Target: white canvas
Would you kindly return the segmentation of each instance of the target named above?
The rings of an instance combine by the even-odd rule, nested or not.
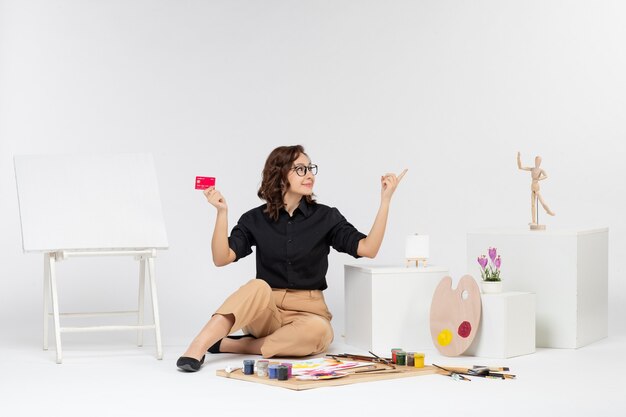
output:
[[[23,248],[25,252],[51,251],[58,250],[152,248],[167,248],[168,244],[159,194],[156,172],[151,154],[111,154],[107,155],[52,155],[18,156],[14,158],[21,222]]]

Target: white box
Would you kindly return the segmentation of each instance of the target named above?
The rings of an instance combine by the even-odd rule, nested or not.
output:
[[[345,328],[346,344],[372,351],[381,356],[389,357],[392,348],[399,347],[409,351],[418,351],[433,348],[430,332],[429,316],[433,293],[442,278],[449,274],[446,268],[432,266],[422,267],[356,266],[346,265],[344,270],[345,274],[345,306],[346,324]]]
[[[591,230],[567,231],[492,230],[468,233],[467,244],[468,270],[476,277],[480,277],[477,256],[486,254],[489,247],[496,247],[502,258],[501,277],[505,291],[526,291],[536,293],[536,342],[538,347],[565,348],[578,348],[608,336],[608,228]]]
[[[535,353],[535,295],[527,292],[505,292],[498,294],[481,294],[482,308],[481,320],[478,331],[472,344],[465,354],[466,355],[490,358],[507,358]]]

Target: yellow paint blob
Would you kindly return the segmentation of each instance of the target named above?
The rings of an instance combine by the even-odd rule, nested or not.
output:
[[[447,329],[443,329],[439,334],[437,338],[438,343],[442,346],[446,346],[449,345],[452,340],[452,332]]]

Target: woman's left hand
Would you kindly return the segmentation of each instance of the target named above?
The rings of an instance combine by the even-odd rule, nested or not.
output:
[[[388,173],[381,177],[381,198],[384,199],[390,200],[395,190],[402,179],[408,170],[409,169],[405,169],[397,176],[392,173]]]

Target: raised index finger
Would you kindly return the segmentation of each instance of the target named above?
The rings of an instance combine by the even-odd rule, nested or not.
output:
[[[406,173],[407,173],[408,169],[404,169],[398,176],[397,179],[398,183],[400,182]]]

